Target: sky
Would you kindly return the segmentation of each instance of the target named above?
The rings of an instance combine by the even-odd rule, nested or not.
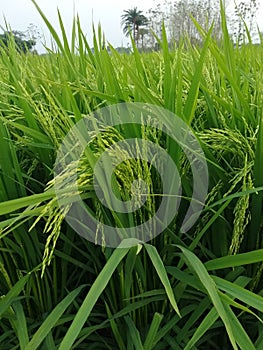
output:
[[[139,10],[146,11],[155,5],[155,0],[78,0],[35,0],[53,26],[59,31],[59,26],[58,22],[57,7],[62,15],[63,22],[69,34],[72,26],[72,21],[74,14],[78,13],[82,29],[91,43],[92,37],[92,21],[97,28],[99,21],[106,36],[107,41],[111,43],[114,47],[127,45],[128,40],[123,34],[120,22],[123,11],[137,6]],[[38,27],[39,31],[43,34],[48,45],[50,45],[50,35],[44,23],[31,0],[0,0],[0,25],[4,27],[4,17],[13,30],[25,31],[31,22]],[[37,47],[38,52],[44,50],[39,43]]]
[[[59,31],[57,8],[60,10],[65,27],[69,34],[72,25],[72,21],[74,14],[78,13],[83,31],[87,36],[89,42],[91,42],[92,36],[92,20],[95,26],[100,22],[107,40],[115,47],[122,46],[127,46],[128,40],[123,34],[120,22],[123,11],[132,8],[136,6],[145,13],[150,8],[154,8],[158,0],[67,0],[35,0],[57,31]],[[31,0],[0,0],[0,25],[4,27],[4,17],[13,30],[25,31],[30,23],[34,23],[45,38],[47,45],[50,46],[50,35],[44,23]],[[263,2],[261,1],[260,8],[258,12],[259,25],[263,30]],[[44,50],[40,42],[37,46],[38,53]],[[231,2],[234,3],[234,0],[229,0],[231,9]]]

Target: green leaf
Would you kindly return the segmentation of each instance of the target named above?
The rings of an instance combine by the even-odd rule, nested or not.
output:
[[[204,264],[206,268],[208,271],[229,268],[257,263],[262,262],[263,258],[263,249],[258,249],[260,250],[255,250],[250,252],[233,255],[230,255],[211,260],[207,262]]]
[[[29,339],[28,334],[27,323],[25,313],[22,306],[21,301],[17,301],[13,303],[12,307],[13,307],[16,318],[13,322],[15,325],[15,327],[19,341],[20,348],[21,350],[25,350],[26,344],[28,343]]]
[[[7,309],[11,306],[12,302],[16,299],[23,289],[25,285],[28,281],[30,277],[31,273],[28,273],[28,274],[19,279],[16,283],[10,290],[7,294],[0,299],[0,318]]]
[[[173,292],[172,288],[169,281],[164,265],[159,254],[158,253],[157,249],[153,246],[148,244],[144,244],[144,246],[149,256],[158,275],[165,289],[168,298],[172,306],[178,315],[180,316],[180,312],[177,305]]]
[[[129,316],[125,316],[124,318],[127,324],[128,328],[128,333],[127,335],[131,338],[133,345],[134,346],[136,350],[144,350],[144,349],[140,336],[140,334],[134,323],[130,317]]]
[[[121,248],[126,245],[125,239],[122,244],[117,248],[116,248],[107,262],[92,285],[89,292],[85,298],[67,332],[60,345],[59,350],[70,350],[74,342],[77,338],[82,328],[89,316],[91,312],[99,297],[107,285],[112,275],[121,261],[129,251],[129,248]]]
[[[155,338],[157,334],[158,330],[164,316],[156,312],[157,313],[155,313],[145,340],[143,347],[144,350],[152,350],[154,347]]]
[[[202,77],[202,73],[203,67],[211,38],[212,30],[213,30],[213,26],[212,25],[208,32],[201,52],[200,57],[193,76],[185,105],[184,110],[183,112],[185,121],[190,125],[191,125],[194,115],[195,109],[196,111],[197,99],[199,91],[200,82]]]
[[[251,209],[251,220],[250,233],[247,238],[248,249],[251,250],[256,248],[260,248],[259,245],[262,240],[261,236],[263,231],[260,231],[262,223],[263,203],[263,191],[253,194],[252,198]],[[256,147],[254,169],[254,186],[257,187],[263,186],[263,165],[262,167],[263,161],[263,115],[259,121],[259,129],[257,137],[257,142]]]
[[[44,340],[50,332],[56,325],[58,321],[65,311],[69,306],[76,298],[83,289],[86,286],[80,286],[71,292],[59,303],[58,303],[54,309],[48,316],[41,325],[25,348],[25,350],[34,350],[38,349],[40,345]]]
[[[244,329],[236,316],[228,305],[225,305],[225,307],[228,317],[231,321],[231,323],[235,339],[241,349],[248,350],[254,350],[256,349],[253,344],[251,340]]]
[[[249,306],[254,308],[263,313],[263,297],[260,296],[246,289],[239,286],[235,283],[232,283],[219,277],[215,276],[212,276],[213,280],[215,281],[218,288],[226,292],[232,296],[233,297],[238,299]]]
[[[209,312],[196,329],[193,335],[190,340],[186,345],[184,348],[184,350],[191,350],[193,347],[199,340],[213,325],[219,316],[214,306]]]
[[[234,349],[238,350],[231,323],[231,321],[226,311],[225,306],[221,300],[219,293],[213,280],[209,275],[206,269],[198,257],[188,250],[180,246],[177,247],[181,250],[184,258],[186,262],[193,271],[199,278],[202,284],[206,290],[216,310],[223,322],[226,328],[229,338]]]

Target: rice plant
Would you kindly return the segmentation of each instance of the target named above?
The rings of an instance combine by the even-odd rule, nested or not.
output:
[[[263,248],[262,243],[263,163],[262,45],[249,44],[234,48],[228,34],[223,6],[221,12],[224,36],[221,44],[212,39],[212,26],[207,33],[195,22],[204,40],[203,47],[194,47],[186,41],[170,52],[164,27],[160,52],[139,53],[134,44],[132,54],[119,54],[112,46],[110,53],[105,49],[105,41],[101,28],[94,30],[92,50],[85,37],[78,18],[74,19],[71,39],[66,36],[62,18],[58,12],[62,40],[58,35],[40,8],[35,4],[57,45],[44,56],[18,53],[11,38],[8,50],[1,48],[0,65],[2,73],[0,81],[0,219],[0,349],[123,349],[259,349],[263,348],[262,325],[263,301]],[[134,239],[130,248],[123,241],[116,249],[90,242],[77,234],[65,220],[65,215],[72,204],[75,194],[69,183],[63,198],[66,204],[64,212],[60,210],[54,186],[54,170],[56,155],[61,143],[71,128],[86,116],[99,112],[101,108],[123,103],[143,103],[161,107],[175,114],[187,124],[199,141],[205,154],[209,170],[209,186],[205,206],[197,222],[187,233],[180,230],[193,190],[191,168],[186,156],[162,130],[149,119],[148,125],[128,125],[124,128],[107,126],[106,120],[96,120],[99,135],[91,134],[89,142],[79,162],[70,164],[56,175],[56,180],[65,185],[72,169],[78,169],[78,186],[84,203],[100,222],[120,227],[135,226],[149,219],[159,206],[162,182],[152,164],[140,159],[143,149],[126,147],[126,152],[112,145],[135,136],[153,142],[171,154],[179,172],[182,184],[182,200],[174,219],[162,233],[146,243]],[[95,162],[108,147],[114,160],[115,173],[112,181],[116,197],[125,202],[134,195],[134,179],[142,178],[150,193],[143,206],[130,215],[117,214],[99,203],[94,189],[93,174]],[[98,225],[97,234],[103,236],[104,232]],[[139,155],[132,160],[135,151]]]

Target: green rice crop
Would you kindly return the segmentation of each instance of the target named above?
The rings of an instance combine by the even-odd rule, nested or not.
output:
[[[203,47],[191,46],[187,40],[170,52],[164,28],[159,52],[139,53],[135,45],[131,54],[119,54],[111,45],[109,52],[105,47],[105,39],[100,27],[94,33],[92,46],[88,44],[78,19],[74,19],[71,38],[66,37],[64,25],[59,13],[61,38],[35,3],[57,46],[44,56],[17,53],[11,37],[8,49],[0,48],[0,144],[0,348],[29,350],[40,349],[148,349],[262,349],[263,279],[263,224],[263,175],[262,171],[263,157],[263,45],[250,43],[235,48],[228,34],[223,6],[221,15],[224,35],[220,43],[213,41],[212,26],[207,33],[195,22],[203,38]],[[130,198],[134,178],[142,177],[153,195],[147,198],[146,205],[134,215],[118,215],[100,205],[96,198],[92,180],[94,163],[108,146],[135,135],[150,140],[164,148],[172,155],[181,175],[183,200],[173,221],[159,236],[146,243],[134,241],[134,247],[128,248],[124,243],[117,249],[96,245],[79,236],[64,220],[64,213],[59,209],[54,188],[53,170],[58,149],[69,129],[85,116],[104,107],[122,102],[142,102],[162,107],[174,113],[186,122],[199,140],[207,160],[209,171],[209,190],[203,212],[194,226],[185,234],[180,229],[192,193],[191,170],[186,158],[164,133],[158,131],[158,126],[151,125],[120,128],[102,127],[98,120],[99,137],[93,137],[78,165],[78,184],[90,209],[101,222],[123,227],[140,224],[152,216],[158,206],[158,195],[161,190],[161,181],[149,163],[134,158],[121,162],[124,155],[117,147],[113,151],[117,166],[113,181],[117,197],[125,201]],[[58,175],[58,180],[63,184],[75,164],[71,164]],[[69,206],[74,193],[69,186],[63,197]]]

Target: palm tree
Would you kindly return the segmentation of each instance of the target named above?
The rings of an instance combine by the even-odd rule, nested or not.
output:
[[[145,26],[148,22],[147,18],[144,16],[142,11],[137,9],[137,7],[127,10],[125,10],[123,15],[121,17],[122,19],[121,24],[123,27],[123,31],[126,36],[128,36],[132,30],[133,35],[133,39],[137,46],[138,46],[139,32],[139,30],[141,26]]]

